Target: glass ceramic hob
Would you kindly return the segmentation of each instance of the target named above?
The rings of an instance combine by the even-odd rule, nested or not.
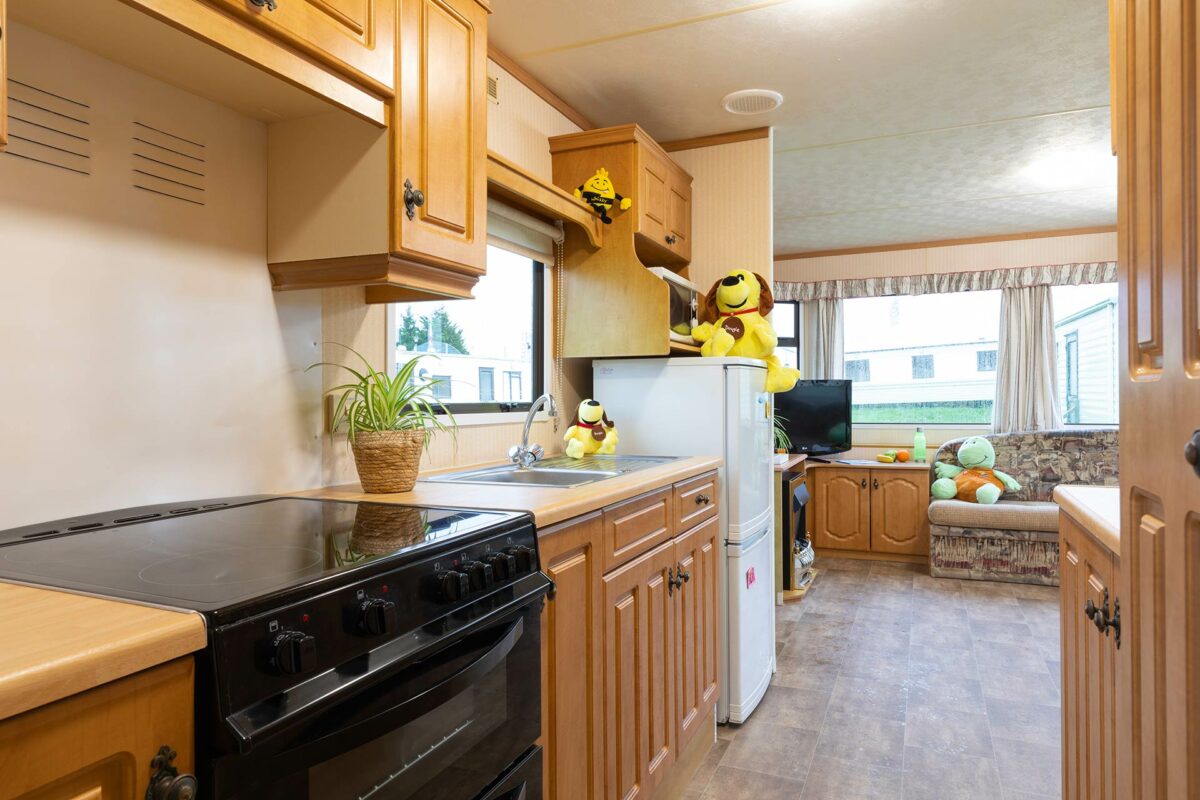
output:
[[[512,513],[327,501],[303,498],[252,498],[190,506],[141,508],[112,519],[84,518],[0,532],[0,578],[197,611],[212,611],[298,591],[310,592],[355,578],[353,573],[397,567],[431,549],[446,547],[451,540],[528,518]]]

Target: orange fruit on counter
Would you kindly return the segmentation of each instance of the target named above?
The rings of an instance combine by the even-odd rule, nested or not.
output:
[[[900,462],[906,462],[910,460],[910,455],[908,451],[904,450],[899,450],[896,454],[896,460]]]

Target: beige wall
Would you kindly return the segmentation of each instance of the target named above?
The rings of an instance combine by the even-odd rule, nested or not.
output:
[[[319,478],[319,376],[302,369],[317,358],[321,331],[320,296],[314,292],[274,295],[265,266],[265,132],[264,125],[13,23],[8,30],[11,76],[90,104],[87,177],[11,156],[0,156],[0,390],[4,454],[0,461],[0,528],[128,505],[292,489],[313,485]],[[131,131],[134,118],[207,144],[204,207],[132,189]]]
[[[793,282],[955,272],[1000,268],[1112,261],[1117,259],[1116,232],[1111,232],[922,248],[776,261],[775,266],[775,280]]]
[[[713,283],[733,269],[744,268],[760,273],[769,281],[773,280],[772,139],[766,138],[674,152],[670,156],[693,176],[693,259],[689,269],[689,279],[705,293]]]
[[[578,132],[580,128],[489,59],[489,72],[500,78],[500,104],[488,104],[488,148],[547,181],[551,180],[551,162],[548,143],[549,136]],[[322,291],[323,339],[350,345],[381,367],[386,363],[386,306],[364,304],[362,289],[331,289]],[[456,440],[442,433],[435,436],[423,460],[423,469],[435,469],[505,459],[508,448],[520,441],[524,413],[508,415],[511,421],[481,423],[465,417]],[[323,438],[322,481],[328,485],[356,481],[353,460],[343,436]],[[535,423],[530,437],[551,453],[561,451],[560,435],[551,420]],[[337,369],[325,368],[324,384],[328,388],[342,381]],[[328,360],[340,360],[346,357],[335,348],[326,348]]]
[[[799,282],[898,275],[929,274],[1003,268],[1117,260],[1116,232],[931,247],[778,261],[775,266],[775,280]],[[854,441],[860,445],[849,457],[869,458],[882,449],[896,447],[911,447],[913,431],[912,425],[855,426]],[[940,443],[978,432],[980,427],[926,426],[930,454]]]

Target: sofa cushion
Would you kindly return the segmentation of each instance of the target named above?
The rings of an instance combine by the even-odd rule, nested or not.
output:
[[[1059,507],[1055,502],[1002,500],[994,504],[988,505],[951,499],[947,500],[934,500],[929,507],[929,519],[932,524],[954,527],[1054,532],[1058,530]]]

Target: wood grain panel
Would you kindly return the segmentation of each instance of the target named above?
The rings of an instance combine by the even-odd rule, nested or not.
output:
[[[603,560],[606,571],[613,569],[637,555],[670,539],[674,532],[673,521],[674,499],[672,486],[657,490],[610,507],[604,510],[605,548]]]
[[[667,772],[674,763],[677,722],[675,714],[675,689],[676,677],[674,673],[675,603],[669,585],[669,574],[675,566],[675,548],[672,542],[665,544],[647,560],[648,576],[645,580],[647,649],[646,653],[647,677],[645,685],[647,738],[644,758],[647,789],[651,792],[663,781]]]
[[[1084,580],[1081,547],[1082,532],[1067,517],[1060,515],[1059,543],[1060,559],[1060,630],[1062,653],[1062,757],[1063,799],[1081,798],[1080,781],[1083,771],[1080,742],[1082,713],[1079,692],[1083,668],[1082,639],[1085,630],[1082,615],[1083,602],[1081,588]]]
[[[705,520],[718,515],[720,495],[717,489],[717,474],[713,472],[698,476],[690,480],[675,485],[674,494],[674,505],[675,509],[674,530],[678,532],[685,531]]]
[[[602,650],[601,569],[597,545],[602,539],[601,514],[595,513],[539,532],[539,553],[544,571],[555,582],[555,591],[542,614],[542,716],[544,786],[547,797],[592,800],[601,797],[603,753],[602,669],[599,661]]]
[[[1136,591],[1131,599],[1137,612],[1133,634],[1137,637],[1139,656],[1135,671],[1141,691],[1134,699],[1134,733],[1140,758],[1135,756],[1133,779],[1143,799],[1167,798],[1166,762],[1160,751],[1166,735],[1165,705],[1166,701],[1166,660],[1163,648],[1150,645],[1161,640],[1165,633],[1164,595],[1165,581],[1164,546],[1165,526],[1162,520],[1150,514],[1145,514],[1140,519],[1130,560],[1138,571],[1137,585],[1145,589]]]
[[[676,641],[676,667],[674,671],[676,683],[677,750],[684,751],[693,735],[711,725],[711,709],[716,697],[716,680],[715,635],[717,627],[716,616],[716,556],[719,533],[719,519],[713,518],[675,538],[675,557],[678,569],[690,577],[677,592]]]
[[[150,771],[150,762],[162,745],[167,744],[177,751],[176,767],[187,773],[194,769],[193,662],[190,657],[176,660],[6,720],[0,726],[0,800],[62,800],[76,797],[121,800],[142,796]]]
[[[816,478],[816,490],[814,534],[814,547],[868,551],[871,545],[869,475],[869,471],[837,468],[824,468],[818,471]]]
[[[1083,761],[1087,766],[1080,774],[1080,796],[1100,800],[1114,800],[1115,796],[1115,683],[1115,640],[1113,634],[1105,635],[1086,619],[1081,625],[1083,649],[1080,660],[1082,684],[1080,694],[1085,712],[1082,718],[1076,717],[1075,724],[1082,724],[1082,748],[1087,752]],[[1082,542],[1085,559],[1082,570],[1085,603],[1090,600],[1096,608],[1103,608],[1106,602],[1111,610],[1116,602],[1112,555],[1088,539]],[[1083,781],[1086,777],[1086,792]]]
[[[929,555],[929,471],[902,471],[871,469],[871,480],[870,547],[871,551]]]
[[[398,168],[392,178],[393,251],[426,262],[434,254],[445,268],[482,274],[486,268],[486,155],[487,147],[486,36],[487,12],[474,0],[401,0],[401,66],[396,111],[401,126],[392,125],[392,146]],[[407,216],[403,198],[406,180],[424,194],[424,205],[415,208],[412,221]]]

